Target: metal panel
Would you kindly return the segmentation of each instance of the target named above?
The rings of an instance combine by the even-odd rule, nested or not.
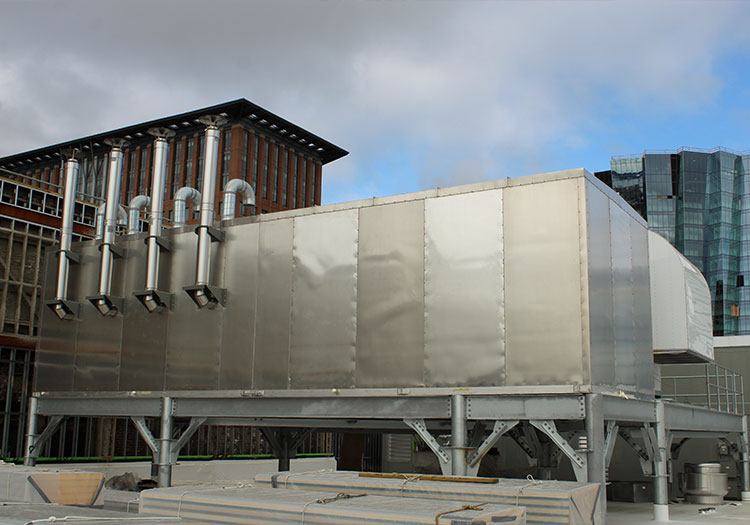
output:
[[[259,307],[257,311],[256,328],[256,341],[253,363],[253,387],[262,389],[289,388],[290,333],[292,290],[292,251],[294,224],[292,219],[278,221],[264,222],[260,224],[259,240],[259,266],[257,298]]]
[[[169,315],[166,311],[149,313],[132,295],[134,291],[144,290],[146,275],[146,246],[142,235],[132,236],[126,241],[128,266],[124,282],[124,297],[128,301],[123,331],[122,351],[120,369],[120,390],[160,390],[165,388],[166,340]],[[166,276],[172,260],[172,253],[164,251],[160,255],[160,276],[162,284],[168,282]]]
[[[290,381],[293,388],[316,387],[335,387],[348,388],[354,385],[356,325],[357,242],[358,209],[294,218],[292,321],[290,363]]]
[[[204,308],[200,311],[182,288],[195,282],[195,268],[197,236],[190,230],[175,235],[172,239],[172,273],[168,289],[175,293],[175,307],[169,318],[167,336],[166,389],[214,389],[218,387],[219,368],[219,352],[221,337],[223,308],[219,306],[213,309]],[[212,275],[217,270],[223,269],[223,262],[216,257],[216,243],[212,245]]]
[[[632,273],[634,309],[633,346],[635,354],[635,370],[636,382],[630,384],[642,392],[654,393],[653,370],[653,346],[652,342],[650,284],[648,248],[648,229],[631,219],[630,223],[631,235]]]
[[[578,207],[580,180],[562,180],[548,183],[511,187],[504,189],[505,280],[506,318],[506,383],[516,385],[551,384],[582,384],[584,380],[582,309],[582,272],[580,256]]]
[[[615,374],[613,312],[612,266],[609,223],[609,199],[592,184],[586,182],[586,217],[588,265],[590,328],[590,351],[592,384],[615,386]]]
[[[635,333],[633,282],[633,262],[630,218],[615,202],[610,201],[610,224],[613,292],[614,332],[616,379],[619,386],[635,385],[637,380]]]
[[[356,383],[357,387],[424,386],[424,200],[361,209],[359,221],[359,263],[358,267]]]
[[[505,384],[505,373],[503,314],[503,239],[502,234],[503,198],[502,189],[430,199],[425,202],[425,383],[429,386],[456,385],[476,386]]]
[[[48,307],[42,307],[40,311],[40,335],[36,351],[36,368],[34,376],[34,391],[71,391],[73,387],[73,377],[75,353],[76,335],[78,322],[74,320],[60,320]],[[44,300],[52,299],[55,292],[56,264],[56,246],[47,250],[46,255],[44,286]]]
[[[240,228],[236,227],[225,229],[226,237],[222,245],[225,263],[224,281],[223,286],[228,292],[224,315],[223,334],[221,340],[221,351],[219,385],[220,389],[251,388],[253,373],[252,369],[258,281],[258,250],[259,224],[250,224]]]
[[[118,382],[120,359],[120,345],[123,327],[123,319],[121,315],[104,317],[87,302],[82,308],[80,319],[78,323],[78,332],[76,344],[74,383],[74,391],[96,391],[117,390]]]

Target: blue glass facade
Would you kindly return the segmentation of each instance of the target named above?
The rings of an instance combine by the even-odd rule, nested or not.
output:
[[[596,175],[623,196],[649,222],[649,227],[666,238],[698,268],[703,272],[710,287],[713,301],[713,323],[715,335],[750,335],[750,153],[742,154],[725,150],[703,151],[683,149],[673,152],[646,153],[636,156],[612,157],[610,170]]]

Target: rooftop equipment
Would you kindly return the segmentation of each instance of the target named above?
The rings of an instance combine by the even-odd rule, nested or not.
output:
[[[236,197],[238,193],[242,195],[242,205],[255,205],[255,192],[252,186],[242,179],[231,179],[226,185],[223,191],[223,201],[221,215],[221,221],[232,220],[235,217]]]
[[[120,325],[105,330],[99,318],[69,325],[42,319],[36,390],[51,391],[135,390],[316,389],[456,387],[488,387],[519,391],[543,388],[573,393],[593,388],[648,394],[653,392],[652,324],[647,225],[619,196],[582,169],[562,172],[230,220],[220,223],[227,240],[211,245],[209,232],[215,227],[204,214],[198,237],[185,227],[165,230],[162,235],[173,243],[171,252],[161,252],[163,290],[173,293],[199,274],[194,291],[228,288],[225,308],[195,309],[196,294],[175,294],[174,309],[164,315],[145,317],[129,308]],[[141,234],[120,238],[126,257],[116,260],[113,291],[129,299],[139,290],[147,259]],[[91,284],[92,264],[74,268],[72,298],[84,297]],[[91,241],[76,244],[76,252],[89,262],[97,247]],[[213,209],[212,198],[204,196],[202,210]],[[180,189],[184,199],[197,192]]]

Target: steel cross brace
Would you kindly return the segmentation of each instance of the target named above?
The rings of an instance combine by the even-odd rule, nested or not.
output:
[[[652,459],[648,451],[639,445],[630,434],[627,430],[622,429],[618,431],[618,435],[637,453],[643,474],[647,476],[653,476],[653,470]]]
[[[59,426],[62,421],[64,420],[65,416],[57,415],[55,416],[51,416],[46,426],[36,439],[33,446],[28,450],[28,454],[34,458],[38,457],[41,446],[52,436]]]
[[[170,463],[176,463],[180,451],[194,434],[201,425],[206,421],[206,417],[193,417],[188,426],[177,440],[172,442],[170,448]],[[143,416],[130,416],[139,433],[151,450],[155,457],[158,457],[159,445],[157,440],[153,435],[147,425]]]
[[[518,420],[508,421],[495,421],[493,429],[486,439],[475,445],[473,441],[471,447],[475,449],[467,459],[467,463],[468,473],[473,476],[476,476],[482,459],[487,453],[499,440],[506,432],[518,424]],[[476,428],[475,439],[478,442],[477,436],[482,437],[482,434]],[[484,424],[480,427],[483,431]]]
[[[447,451],[449,449],[440,445],[433,435],[429,432],[423,419],[403,419],[404,423],[412,429],[424,441],[437,457],[442,471],[444,475],[451,475],[451,457]]]
[[[554,420],[530,420],[529,423],[547,435],[562,451],[570,460],[576,476],[577,480],[582,481],[586,481],[588,476],[587,471],[587,458],[576,451],[571,446],[557,430],[555,425]]]
[[[609,468],[613,453],[616,440],[618,434],[619,426],[616,421],[611,420],[607,421],[605,438],[604,451],[605,468]]]

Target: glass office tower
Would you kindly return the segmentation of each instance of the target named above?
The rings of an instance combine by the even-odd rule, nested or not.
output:
[[[710,287],[713,301],[713,326],[715,335],[750,335],[750,152],[741,153],[719,148],[711,151],[690,149],[682,149],[670,152],[647,152],[636,156],[613,157],[611,161],[611,171],[596,173],[598,177],[622,195],[649,223],[649,228],[664,236],[696,266],[703,272]]]

